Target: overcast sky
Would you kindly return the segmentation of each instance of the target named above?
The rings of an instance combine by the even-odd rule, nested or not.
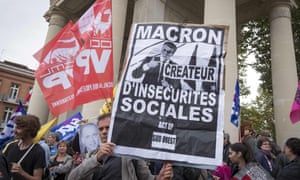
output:
[[[49,8],[50,0],[0,0],[0,61],[6,60],[14,62],[25,65],[32,69],[36,69],[38,66],[38,62],[31,56],[36,52],[43,46],[45,41],[48,27],[48,24],[43,17],[45,13]]]

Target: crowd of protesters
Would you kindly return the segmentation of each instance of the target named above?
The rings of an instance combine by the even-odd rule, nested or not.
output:
[[[101,143],[99,147],[87,155],[80,152],[79,138],[78,135],[70,142],[60,141],[57,134],[53,133],[49,133],[46,138],[41,140],[38,144],[33,144],[33,139],[36,135],[40,127],[39,119],[32,115],[20,116],[15,119],[16,126],[14,131],[16,140],[7,144],[0,155],[0,179],[13,179],[20,180],[24,179],[45,180],[78,180],[82,179],[101,180],[111,179],[140,180],[168,179],[179,180],[233,180],[254,179],[296,180],[300,180],[300,139],[295,137],[288,138],[282,149],[276,144],[268,131],[265,131],[258,135],[254,133],[251,128],[245,128],[240,142],[230,143],[230,133],[224,133],[223,160],[223,164],[214,170],[191,168],[193,167],[175,166],[169,162],[151,161],[131,159],[126,157],[116,157],[112,156],[115,144],[107,142],[107,138],[110,122],[110,113],[99,117],[97,124]]]

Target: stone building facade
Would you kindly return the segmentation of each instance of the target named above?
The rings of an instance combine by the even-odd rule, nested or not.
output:
[[[277,138],[279,144],[282,145],[286,138],[299,135],[298,131],[300,124],[292,125],[289,119],[289,113],[295,92],[297,80],[293,39],[291,25],[291,16],[290,12],[291,8],[295,8],[294,0],[190,0],[112,0],[113,22],[113,33],[115,82],[117,80],[124,57],[131,24],[138,22],[167,22],[188,23],[229,25],[229,29],[227,51],[225,62],[225,90],[226,94],[225,98],[224,127],[225,131],[230,133],[232,141],[238,141],[238,129],[233,126],[230,122],[231,109],[235,82],[237,78],[237,41],[241,24],[253,19],[263,16],[269,17],[271,33],[271,42],[272,72],[274,99],[274,104]],[[46,42],[56,35],[65,24],[70,20],[76,21],[80,16],[93,2],[93,0],[50,0],[50,6],[44,17],[49,23],[49,27],[46,39]],[[33,96],[29,108],[29,112],[38,115],[41,119],[46,120],[51,118],[47,106],[36,82],[33,91]],[[97,101],[79,106],[75,111],[81,111],[84,117],[88,117],[97,115],[101,106],[104,101]],[[59,119],[62,120],[75,112],[68,112],[61,115]]]
[[[26,66],[11,62],[7,61],[2,61],[4,62],[0,62],[0,121],[2,129],[9,119],[10,115],[14,112],[18,105],[19,101],[22,101],[23,105],[27,110],[28,105],[25,101],[25,99],[29,93],[33,86],[34,82],[34,70],[30,69]]]

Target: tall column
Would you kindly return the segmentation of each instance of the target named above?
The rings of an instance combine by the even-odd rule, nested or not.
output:
[[[112,17],[113,37],[113,44],[114,74],[114,80],[115,84],[116,84],[119,73],[120,60],[122,49],[123,39],[125,26],[127,7],[127,0],[112,0],[112,10],[113,14]],[[98,100],[88,103],[84,104],[82,108],[82,115],[87,118],[92,117],[99,115],[99,111],[102,106],[104,102],[104,100]]]
[[[165,6],[165,1],[159,0],[136,0],[135,5],[134,13],[133,22],[145,22],[162,21],[164,20]]]
[[[270,14],[269,21],[270,19],[271,36],[271,52],[273,95],[274,109],[277,143],[282,146],[284,142],[288,137],[295,136],[299,136],[300,122],[292,126],[289,116],[289,114],[291,107],[295,94],[297,86],[297,76],[294,47],[291,24],[290,4],[286,1],[284,2],[276,1],[272,5],[270,10]]]
[[[39,117],[42,125],[48,121],[49,111],[49,110],[44,97],[40,88],[37,81],[35,81],[32,96],[30,102],[29,101],[28,113],[33,114]],[[46,43],[52,39],[64,26],[68,21],[69,20],[59,14],[53,14],[55,13],[49,15],[49,25],[47,34],[46,39]]]
[[[233,97],[235,84],[237,77],[237,55],[236,26],[236,0],[229,0],[225,1],[221,0],[205,0],[204,19],[204,24],[212,24],[229,25],[229,31],[227,49],[227,53],[225,59],[225,74],[226,72],[225,79],[225,102],[224,107],[225,105],[224,114],[224,130],[229,133],[231,137],[230,137],[233,142],[238,141],[238,130],[230,121],[231,113],[231,109],[233,101]]]

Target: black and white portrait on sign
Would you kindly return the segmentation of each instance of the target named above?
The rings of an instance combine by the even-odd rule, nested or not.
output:
[[[199,163],[211,165],[219,164],[222,160],[221,153],[222,142],[218,138],[222,139],[223,133],[223,123],[224,95],[222,88],[225,50],[224,44],[227,26],[186,25],[166,23],[167,24],[152,23],[154,24],[136,24],[131,32],[131,37],[127,52],[127,63],[122,76],[114,103],[114,109],[112,115],[112,122],[113,126],[110,131],[111,142],[117,144],[116,152],[121,154],[138,156],[145,158],[163,159],[181,162],[194,165]]]
[[[97,125],[93,123],[88,123],[81,126],[79,132],[79,138],[80,150],[82,154],[90,153],[95,150],[100,146],[100,137],[98,131]]]

